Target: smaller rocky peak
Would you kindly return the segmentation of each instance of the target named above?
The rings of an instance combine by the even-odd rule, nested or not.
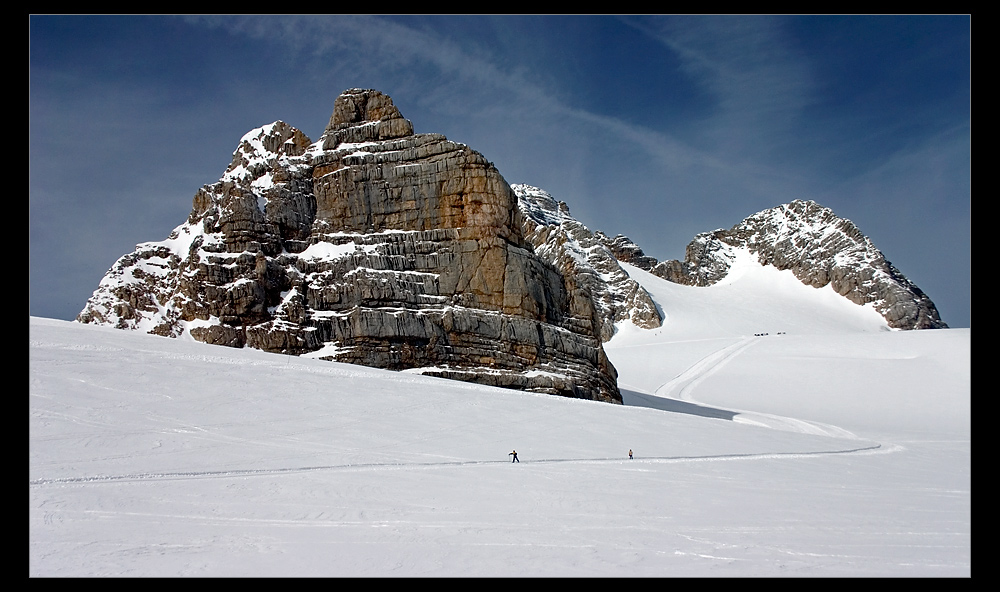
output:
[[[331,119],[330,126],[345,124],[356,124],[368,121],[379,121],[384,119],[403,118],[390,97],[379,91],[372,89],[349,89],[340,95],[335,101],[334,112]]]
[[[648,271],[654,267],[659,263],[654,257],[647,256],[640,247],[625,235],[619,234],[612,238],[600,231],[595,231],[595,235],[610,251],[616,260],[629,264],[644,270]]]
[[[345,90],[335,101],[334,110],[323,136],[323,149],[331,149],[343,142],[351,143],[380,141],[413,135],[413,127],[411,122],[404,118],[389,96],[374,89],[355,89]]]
[[[831,209],[810,200],[794,200],[788,203],[760,212],[749,217],[732,229],[735,234],[766,236],[772,240],[783,240],[792,237],[806,237],[814,239],[836,233],[849,239],[853,244],[870,243],[851,221],[837,216]]]

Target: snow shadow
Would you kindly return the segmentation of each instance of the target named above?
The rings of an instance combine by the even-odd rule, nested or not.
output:
[[[704,417],[728,420],[732,421],[738,413],[732,411],[704,406],[674,399],[665,398],[624,389],[620,389],[624,405],[652,408],[665,411],[690,414]]]

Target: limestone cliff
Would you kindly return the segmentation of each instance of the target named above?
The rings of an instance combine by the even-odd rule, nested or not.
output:
[[[104,324],[169,336],[187,334],[200,341],[409,371],[512,388],[620,403],[615,371],[600,344],[606,323],[579,281],[536,253],[524,233],[526,223],[514,192],[494,166],[476,151],[437,134],[415,134],[388,96],[373,90],[351,89],[337,98],[328,127],[316,143],[283,121],[256,129],[244,136],[221,180],[196,192],[190,217],[164,241],[143,244],[114,264],[78,318],[79,322]]]

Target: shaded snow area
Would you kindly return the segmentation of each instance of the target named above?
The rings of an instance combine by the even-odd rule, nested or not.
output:
[[[643,330],[623,324],[607,346],[626,406],[539,395],[246,349],[239,350],[103,327],[35,318],[30,319],[29,462],[29,576],[971,576],[970,329],[889,332],[877,314],[783,279],[782,272],[748,264],[711,289],[677,286],[630,268],[668,318],[660,329]]]

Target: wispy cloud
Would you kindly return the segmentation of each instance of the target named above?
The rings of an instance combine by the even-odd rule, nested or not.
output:
[[[792,48],[783,29],[783,21],[777,17],[757,17],[679,16],[648,19],[625,19],[627,23],[671,49],[681,61],[683,71],[715,100],[712,116],[704,124],[701,137],[716,148],[732,155],[746,150],[752,144],[757,155],[768,142],[782,142],[781,134],[791,133],[805,106],[811,102],[813,86],[809,63]]]
[[[89,266],[95,277],[132,244],[164,235],[163,220],[184,219],[191,189],[220,173],[233,140],[250,128],[280,118],[300,127],[326,122],[335,94],[353,85],[387,91],[420,131],[439,132],[484,152],[512,182],[534,183],[571,203],[575,215],[606,231],[628,233],[653,255],[677,257],[695,232],[732,224],[752,212],[796,198],[813,198],[877,232],[873,238],[896,237],[902,254],[966,238],[939,223],[951,214],[954,227],[968,220],[969,206],[940,215],[922,213],[970,199],[969,44],[968,19],[889,17],[673,17],[267,16],[33,18],[31,224],[88,231],[73,239],[71,230],[56,233],[74,254],[94,248],[104,236],[117,236]],[[33,284],[70,259],[56,242],[33,230],[32,255],[50,251],[48,260],[33,262]],[[107,234],[108,219],[123,212],[132,217]],[[108,169],[145,172],[119,177],[109,189]],[[60,205],[87,203],[85,211]],[[133,212],[161,220],[156,226]],[[948,280],[944,294],[962,282]],[[85,282],[78,299],[94,288]],[[930,266],[936,276],[947,263]],[[93,150],[78,150],[82,138]],[[175,213],[158,215],[170,203]]]
[[[571,121],[574,127],[591,130],[583,133],[617,138],[622,142],[642,146],[653,160],[674,167],[703,166],[720,169],[730,165],[663,132],[636,125],[612,114],[590,111],[564,103],[557,98],[564,93],[537,82],[542,76],[533,77],[516,65],[503,67],[504,58],[481,47],[471,47],[432,31],[404,25],[389,19],[370,16],[327,17],[198,17],[194,22],[224,28],[234,33],[283,42],[300,54],[317,56],[335,53],[339,61],[348,56],[357,61],[352,67],[363,68],[367,66],[384,68],[390,63],[402,68],[432,69],[442,79],[442,85],[434,98],[447,106],[451,100],[455,108],[468,112],[504,112],[553,121]]]

